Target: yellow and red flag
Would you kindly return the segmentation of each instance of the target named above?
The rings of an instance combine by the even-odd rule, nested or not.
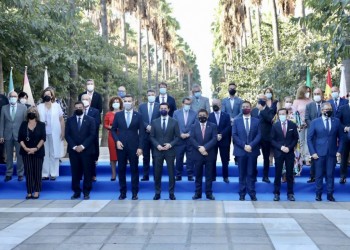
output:
[[[331,93],[332,93],[331,91],[332,85],[331,72],[329,68],[328,67],[327,76],[325,91],[325,95],[324,93],[325,100],[331,99]]]

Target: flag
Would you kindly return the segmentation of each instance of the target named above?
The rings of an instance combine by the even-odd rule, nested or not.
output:
[[[345,77],[344,66],[341,66],[340,71],[341,69],[340,85],[339,84],[340,88],[340,97],[344,97],[343,98],[347,96],[347,92],[346,81]]]
[[[22,91],[26,93],[27,93],[28,97],[27,103],[33,106],[35,105],[31,89],[29,81],[27,74],[27,66],[25,66],[24,78],[23,89]]]
[[[8,93],[12,92],[13,91],[14,91],[13,77],[12,73],[13,67],[11,67],[10,76],[9,82]]]
[[[310,88],[312,87],[311,80],[310,70],[308,66],[307,68],[306,82],[306,86]]]
[[[328,67],[327,77],[325,91],[325,100],[331,99],[331,94],[332,82],[330,69]]]
[[[44,81],[43,89],[47,89],[45,88],[49,87],[48,74],[47,66],[45,66]]]

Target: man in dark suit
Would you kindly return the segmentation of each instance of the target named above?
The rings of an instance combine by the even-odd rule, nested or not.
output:
[[[267,183],[271,183],[268,177],[269,171],[270,161],[269,161],[271,146],[271,133],[272,123],[274,116],[273,110],[269,108],[266,104],[267,99],[265,95],[261,94],[258,97],[258,102],[257,107],[253,109],[251,113],[252,117],[259,118],[260,120],[261,137],[261,141],[260,143],[263,156],[263,177],[262,181]],[[257,171],[256,169],[256,173],[257,175]]]
[[[331,104],[333,112],[333,117],[336,117],[340,107],[344,105],[348,104],[348,100],[339,96],[339,91],[338,87],[334,86],[331,89],[332,94],[331,92],[332,100],[331,98],[328,102]]]
[[[81,98],[83,94],[88,94],[91,98],[91,107],[98,109],[101,114],[102,112],[102,96],[97,92],[95,90],[94,80],[92,79],[88,79],[86,83],[86,91],[80,94],[79,95],[79,99],[81,102]]]
[[[230,82],[228,87],[229,97],[223,99],[222,102],[222,112],[224,112],[230,115],[231,119],[231,123],[232,123],[234,118],[239,114],[241,113],[241,111],[242,99],[236,96],[236,85],[234,82]]]
[[[176,198],[174,194],[175,182],[175,171],[174,164],[176,153],[175,146],[177,143],[180,136],[179,127],[177,121],[169,116],[168,113],[170,109],[169,105],[166,103],[160,103],[160,111],[161,117],[156,119],[152,122],[150,139],[151,139],[153,146],[153,152],[155,160],[154,172],[155,188],[155,195],[153,200],[159,200],[161,192],[161,182],[163,167],[163,163],[165,159],[168,171],[169,179],[169,200],[175,200]]]
[[[215,157],[215,147],[217,139],[217,127],[215,124],[208,122],[208,113],[206,109],[202,109],[198,111],[198,116],[199,124],[198,122],[192,125],[190,135],[190,140],[193,147],[193,160],[195,168],[195,195],[191,198],[194,200],[201,199],[202,195],[202,187],[203,171],[205,167],[205,188],[206,198],[210,200],[215,200],[212,189],[212,172],[213,164]]]
[[[283,167],[284,163],[286,167],[287,191],[287,197],[289,201],[295,201],[293,187],[293,171],[295,155],[294,154],[294,149],[297,144],[298,140],[298,133],[296,124],[291,121],[287,120],[287,110],[284,108],[278,110],[278,116],[279,120],[272,126],[271,135],[271,143],[274,149],[275,167],[274,194],[274,201],[279,201],[280,199],[281,178],[282,174]]]
[[[210,113],[210,109],[209,98],[202,96],[201,86],[198,84],[193,84],[192,89],[192,95],[191,109],[197,113],[198,111],[202,109],[206,109],[208,113]]]
[[[1,111],[2,107],[8,104],[9,104],[8,98],[5,95],[1,94],[0,95],[0,117],[1,115]],[[5,164],[4,151],[4,144],[0,143],[0,164]]]
[[[139,183],[138,160],[140,155],[142,155],[142,149],[144,133],[144,127],[141,114],[133,110],[133,97],[127,94],[124,98],[124,111],[116,113],[111,129],[113,138],[116,143],[118,159],[118,176],[120,188],[120,193],[119,200],[124,200],[126,197],[127,188],[126,181],[126,169],[127,161],[129,160],[131,172],[132,194],[132,200],[138,200]]]
[[[96,166],[98,161],[99,155],[99,129],[101,122],[101,116],[98,109],[91,107],[91,97],[87,94],[83,94],[81,98],[82,103],[83,101],[84,107],[84,114],[94,118],[96,126],[95,137],[93,143],[94,143],[95,151],[93,158],[93,161],[91,162],[92,174],[92,181],[96,181]]]
[[[176,181],[182,181],[182,176],[184,161],[184,156],[186,152],[186,169],[189,182],[190,181],[194,181],[193,174],[194,167],[193,166],[193,162],[191,157],[192,153],[192,145],[189,139],[190,135],[191,126],[197,121],[197,113],[190,109],[191,100],[188,96],[182,99],[182,108],[175,111],[173,117],[178,123],[180,131],[180,138],[176,147]]]
[[[68,119],[65,128],[65,137],[68,144],[67,149],[69,156],[71,166],[72,178],[72,189],[74,193],[71,199],[79,199],[82,191],[84,195],[84,199],[86,200],[90,199],[90,192],[92,187],[91,166],[91,161],[93,161],[93,155],[95,150],[93,141],[95,137],[96,125],[95,120],[91,117],[84,114],[84,104],[79,101],[75,103],[75,114]],[[80,187],[80,180],[83,172],[84,177],[83,184],[83,191]]]
[[[216,180],[217,173],[216,168],[218,150],[220,150],[220,154],[222,165],[222,174],[224,183],[229,183],[228,174],[228,169],[230,157],[229,153],[230,151],[231,135],[232,129],[231,124],[230,115],[226,113],[221,111],[221,102],[219,99],[215,99],[212,101],[212,105],[214,112],[210,113],[209,116],[208,121],[217,125],[218,134],[217,137],[217,142],[215,148],[215,158],[213,168],[213,181]]]
[[[323,91],[319,88],[315,88],[313,92],[313,98],[314,102],[312,102],[306,105],[305,114],[305,121],[307,125],[308,129],[311,125],[311,122],[315,119],[322,116],[321,106],[324,101],[323,98]],[[311,161],[310,172],[310,177],[307,183],[311,183],[315,182],[315,166],[314,161]]]
[[[146,103],[142,103],[139,107],[139,112],[142,116],[145,134],[144,133],[143,150],[143,177],[140,181],[148,181],[149,179],[150,163],[150,153],[153,148],[152,143],[150,139],[151,125],[152,121],[160,117],[159,108],[159,103],[155,102],[155,91],[153,90],[148,90],[147,93],[147,97],[148,101]]]
[[[322,104],[321,108],[322,112],[322,117],[313,120],[308,131],[307,140],[309,150],[312,158],[315,162],[316,182],[316,201],[322,201],[323,181],[324,175],[325,175],[327,187],[327,199],[330,201],[335,201],[333,194],[334,192],[334,171],[336,164],[336,157],[339,157],[343,147],[341,125],[339,119],[334,117],[331,104],[327,102]],[[339,141],[339,148],[338,145],[338,139]]]
[[[348,172],[348,160],[350,149],[350,140],[349,140],[347,135],[349,135],[350,133],[350,105],[348,104],[349,105],[344,105],[339,108],[337,115],[337,117],[340,121],[343,133],[343,151],[341,155],[340,174],[340,184],[345,184]],[[348,92],[347,96],[350,100],[350,92]]]
[[[243,116],[239,117],[235,119],[232,128],[232,134],[233,140],[235,145],[233,154],[237,157],[238,161],[239,177],[239,191],[240,201],[244,201],[247,191],[252,201],[257,201],[255,188],[255,184],[257,163],[257,159],[260,154],[260,142],[261,138],[260,125],[259,119],[251,116],[251,103],[245,100],[242,104],[242,110]]]
[[[167,83],[163,82],[162,81],[159,85],[159,96],[157,96],[155,102],[160,103],[168,103],[170,107],[169,116],[172,117],[175,110],[177,109],[175,99],[171,96],[167,94]]]

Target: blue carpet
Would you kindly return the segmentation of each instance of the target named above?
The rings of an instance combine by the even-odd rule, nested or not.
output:
[[[71,187],[71,175],[69,162],[63,162],[60,167],[60,177],[55,181],[43,181],[42,191],[40,195],[40,199],[47,199],[64,200],[69,199],[72,194]],[[93,189],[90,195],[91,199],[102,200],[114,200],[118,198],[119,194],[119,188],[118,181],[110,182],[110,169],[109,162],[99,162],[97,168],[97,182],[93,183]],[[217,173],[218,173],[217,182],[213,182],[213,190],[216,200],[238,200],[238,171],[237,166],[232,165],[229,169],[230,183],[226,184],[222,180],[221,164],[218,164]],[[304,166],[301,176],[295,178],[294,192],[297,201],[314,201],[315,195],[315,184],[306,184],[309,177],[309,167]],[[1,178],[0,183],[0,199],[24,199],[26,192],[25,182],[18,182],[15,175],[12,180],[6,183]],[[261,182],[262,166],[258,166],[259,176],[256,184],[257,198],[262,201],[271,201],[273,197],[274,166],[270,168],[270,179],[272,183],[268,184]],[[185,175],[182,181],[176,182],[175,193],[178,200],[190,200],[194,193],[195,186],[194,182],[189,182]],[[154,184],[152,176],[149,182],[140,182],[139,199],[146,200],[151,200],[154,195]],[[349,201],[350,199],[348,188],[348,184],[343,185],[339,184],[339,178],[335,178],[335,197],[337,201]],[[162,184],[162,199],[168,199],[168,181],[166,168],[164,166]],[[131,199],[130,188],[131,190],[129,169],[128,167],[127,178],[128,188],[127,199]],[[281,201],[286,201],[286,184],[282,184],[281,195]],[[3,178],[6,169],[5,165],[0,165],[0,174]],[[335,176],[339,177],[339,168],[337,166]],[[140,177],[142,177],[142,166],[140,166]],[[326,195],[322,196],[326,201]],[[246,199],[249,200],[248,194]]]

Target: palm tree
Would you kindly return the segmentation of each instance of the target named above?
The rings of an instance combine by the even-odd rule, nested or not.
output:
[[[271,0],[272,6],[271,5],[272,11],[272,24],[273,32],[274,50],[276,55],[279,53],[280,49],[280,44],[279,33],[278,22],[277,11],[276,4],[275,0]]]

